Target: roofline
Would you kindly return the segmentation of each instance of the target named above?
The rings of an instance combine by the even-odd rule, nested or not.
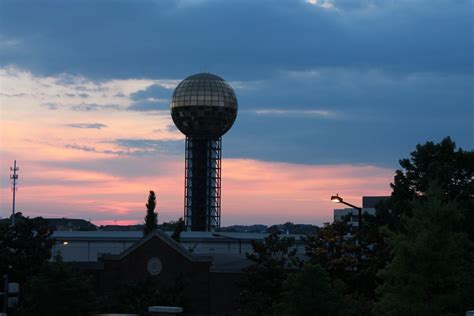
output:
[[[163,241],[169,246],[175,250],[190,261],[212,262],[212,257],[205,255],[199,255],[192,253],[185,248],[179,243],[162,231],[158,229],[155,230],[139,240],[134,244],[123,251],[119,255],[114,255],[106,254],[101,257],[102,260],[120,260],[127,256],[135,250],[153,238],[156,237]]]

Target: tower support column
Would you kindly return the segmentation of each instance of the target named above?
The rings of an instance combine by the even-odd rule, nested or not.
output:
[[[186,136],[186,143],[185,170],[185,206],[184,213],[185,223],[187,230],[198,231],[214,231],[220,228],[221,202],[221,137],[211,139],[192,136]]]

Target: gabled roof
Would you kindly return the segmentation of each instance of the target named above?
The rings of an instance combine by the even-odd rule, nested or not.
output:
[[[104,259],[111,260],[120,260],[127,256],[134,251],[150,240],[154,238],[158,238],[169,246],[174,250],[179,253],[186,258],[191,261],[204,261],[211,262],[212,258],[211,256],[195,254],[191,252],[184,247],[179,243],[173,239],[164,232],[160,230],[155,230],[150,233],[126,249],[121,253],[117,255],[104,254],[101,258],[103,261]]]

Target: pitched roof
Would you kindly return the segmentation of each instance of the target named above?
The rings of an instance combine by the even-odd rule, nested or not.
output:
[[[212,258],[211,256],[196,254],[193,253],[188,250],[179,243],[173,239],[164,232],[160,230],[155,230],[139,240],[131,246],[126,249],[121,253],[117,255],[104,254],[101,258],[103,261],[104,259],[111,260],[120,260],[127,256],[147,242],[153,238],[157,238],[164,242],[173,249],[189,260],[192,261],[206,261],[211,262]]]

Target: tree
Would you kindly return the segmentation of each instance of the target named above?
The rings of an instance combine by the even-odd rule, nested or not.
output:
[[[426,193],[425,199],[411,202],[412,216],[403,215],[401,219],[401,229],[395,232],[385,229],[388,235],[387,242],[392,251],[393,258],[379,274],[384,283],[377,288],[379,300],[374,309],[375,314],[392,315],[459,315],[474,307],[474,254],[473,244],[466,233],[460,228],[464,219],[457,201],[446,201],[445,187],[435,187]]]
[[[145,279],[125,282],[119,284],[112,292],[108,293],[100,298],[100,311],[110,313],[143,313],[150,306],[156,305],[173,306],[186,306],[186,301],[184,296],[184,292],[189,283],[189,279],[183,275],[179,275],[171,285],[166,285],[156,277],[149,277]]]
[[[91,278],[85,275],[81,272],[70,265],[63,262],[60,256],[57,256],[55,262],[44,265],[38,274],[26,283],[24,289],[21,293],[19,305],[15,315],[39,315],[58,316],[67,315],[76,316],[83,315],[87,312],[92,312],[95,308],[95,295]]]
[[[394,181],[391,185],[393,191],[390,199],[378,205],[375,218],[371,221],[372,225],[365,225],[364,230],[367,234],[367,241],[375,251],[375,256],[368,267],[372,273],[383,268],[395,260],[394,256],[396,252],[393,247],[393,236],[408,233],[406,224],[414,214],[414,207],[420,207],[428,198],[428,186],[436,186],[439,193],[437,197],[441,203],[456,205],[452,215],[455,217],[459,215],[463,218],[453,233],[462,233],[467,235],[471,242],[474,242],[474,187],[473,177],[474,173],[474,152],[456,148],[456,143],[446,136],[440,143],[427,142],[416,146],[416,150],[411,153],[409,158],[400,160],[401,169],[396,171]],[[386,274],[380,273],[376,279],[380,294],[383,282],[388,282],[386,278],[380,278]]]
[[[146,205],[147,209],[147,213],[145,217],[144,231],[144,235],[146,235],[155,230],[158,226],[157,213],[155,213],[156,201],[156,197],[154,191],[150,191],[149,193],[148,202]]]
[[[359,247],[355,241],[356,238],[354,234],[351,235],[351,227],[346,222],[342,221],[326,225],[319,229],[318,235],[312,235],[307,237],[306,242],[306,250],[307,254],[313,262],[321,265],[333,278],[337,277],[346,281],[353,272],[357,270],[358,264],[358,259]]]
[[[375,286],[375,279],[376,271],[372,271],[370,263],[373,257],[375,249],[367,244],[362,236],[362,232],[356,231],[345,221],[340,221],[331,224],[327,224],[323,227],[319,229],[318,235],[311,235],[306,238],[306,251],[311,264],[321,266],[328,274],[333,284],[344,284],[343,291],[346,301],[351,302],[352,308],[358,314],[367,314],[372,309],[373,293]]]
[[[344,284],[338,280],[333,281],[325,270],[319,265],[308,262],[303,265],[302,269],[289,275],[284,285],[283,297],[280,306],[283,315],[301,316],[312,315],[352,315],[351,310],[343,296]]]
[[[179,218],[177,222],[175,224],[173,232],[171,236],[175,241],[179,242],[180,240],[181,232],[184,231],[185,227],[185,224],[183,218]]]
[[[461,148],[456,151],[456,143],[446,136],[438,145],[432,142],[416,145],[416,150],[411,153],[409,158],[400,160],[400,165],[403,169],[397,170],[391,186],[393,190],[390,200],[378,210],[377,216],[393,230],[400,229],[400,220],[403,215],[411,216],[412,210],[412,200],[423,198],[429,185],[435,183],[443,193],[442,201],[458,201],[458,207],[462,208],[465,218],[465,231],[470,232],[472,241],[474,236],[474,201],[472,197],[474,193],[474,151],[465,151]]]
[[[243,280],[240,285],[241,288],[240,297],[242,312],[246,315],[274,315],[278,309],[278,305],[282,298],[283,286],[288,274],[289,269],[299,268],[299,262],[296,256],[296,249],[293,247],[295,242],[293,238],[281,237],[277,232],[269,235],[262,241],[252,241],[253,253],[247,254],[247,258],[254,263],[252,265],[244,269]]]
[[[10,280],[22,283],[38,273],[44,264],[51,256],[51,249],[55,241],[50,238],[51,232],[43,219],[39,217],[31,219],[28,217],[18,216],[14,226],[10,226],[8,221],[0,224],[0,276],[8,272]]]

